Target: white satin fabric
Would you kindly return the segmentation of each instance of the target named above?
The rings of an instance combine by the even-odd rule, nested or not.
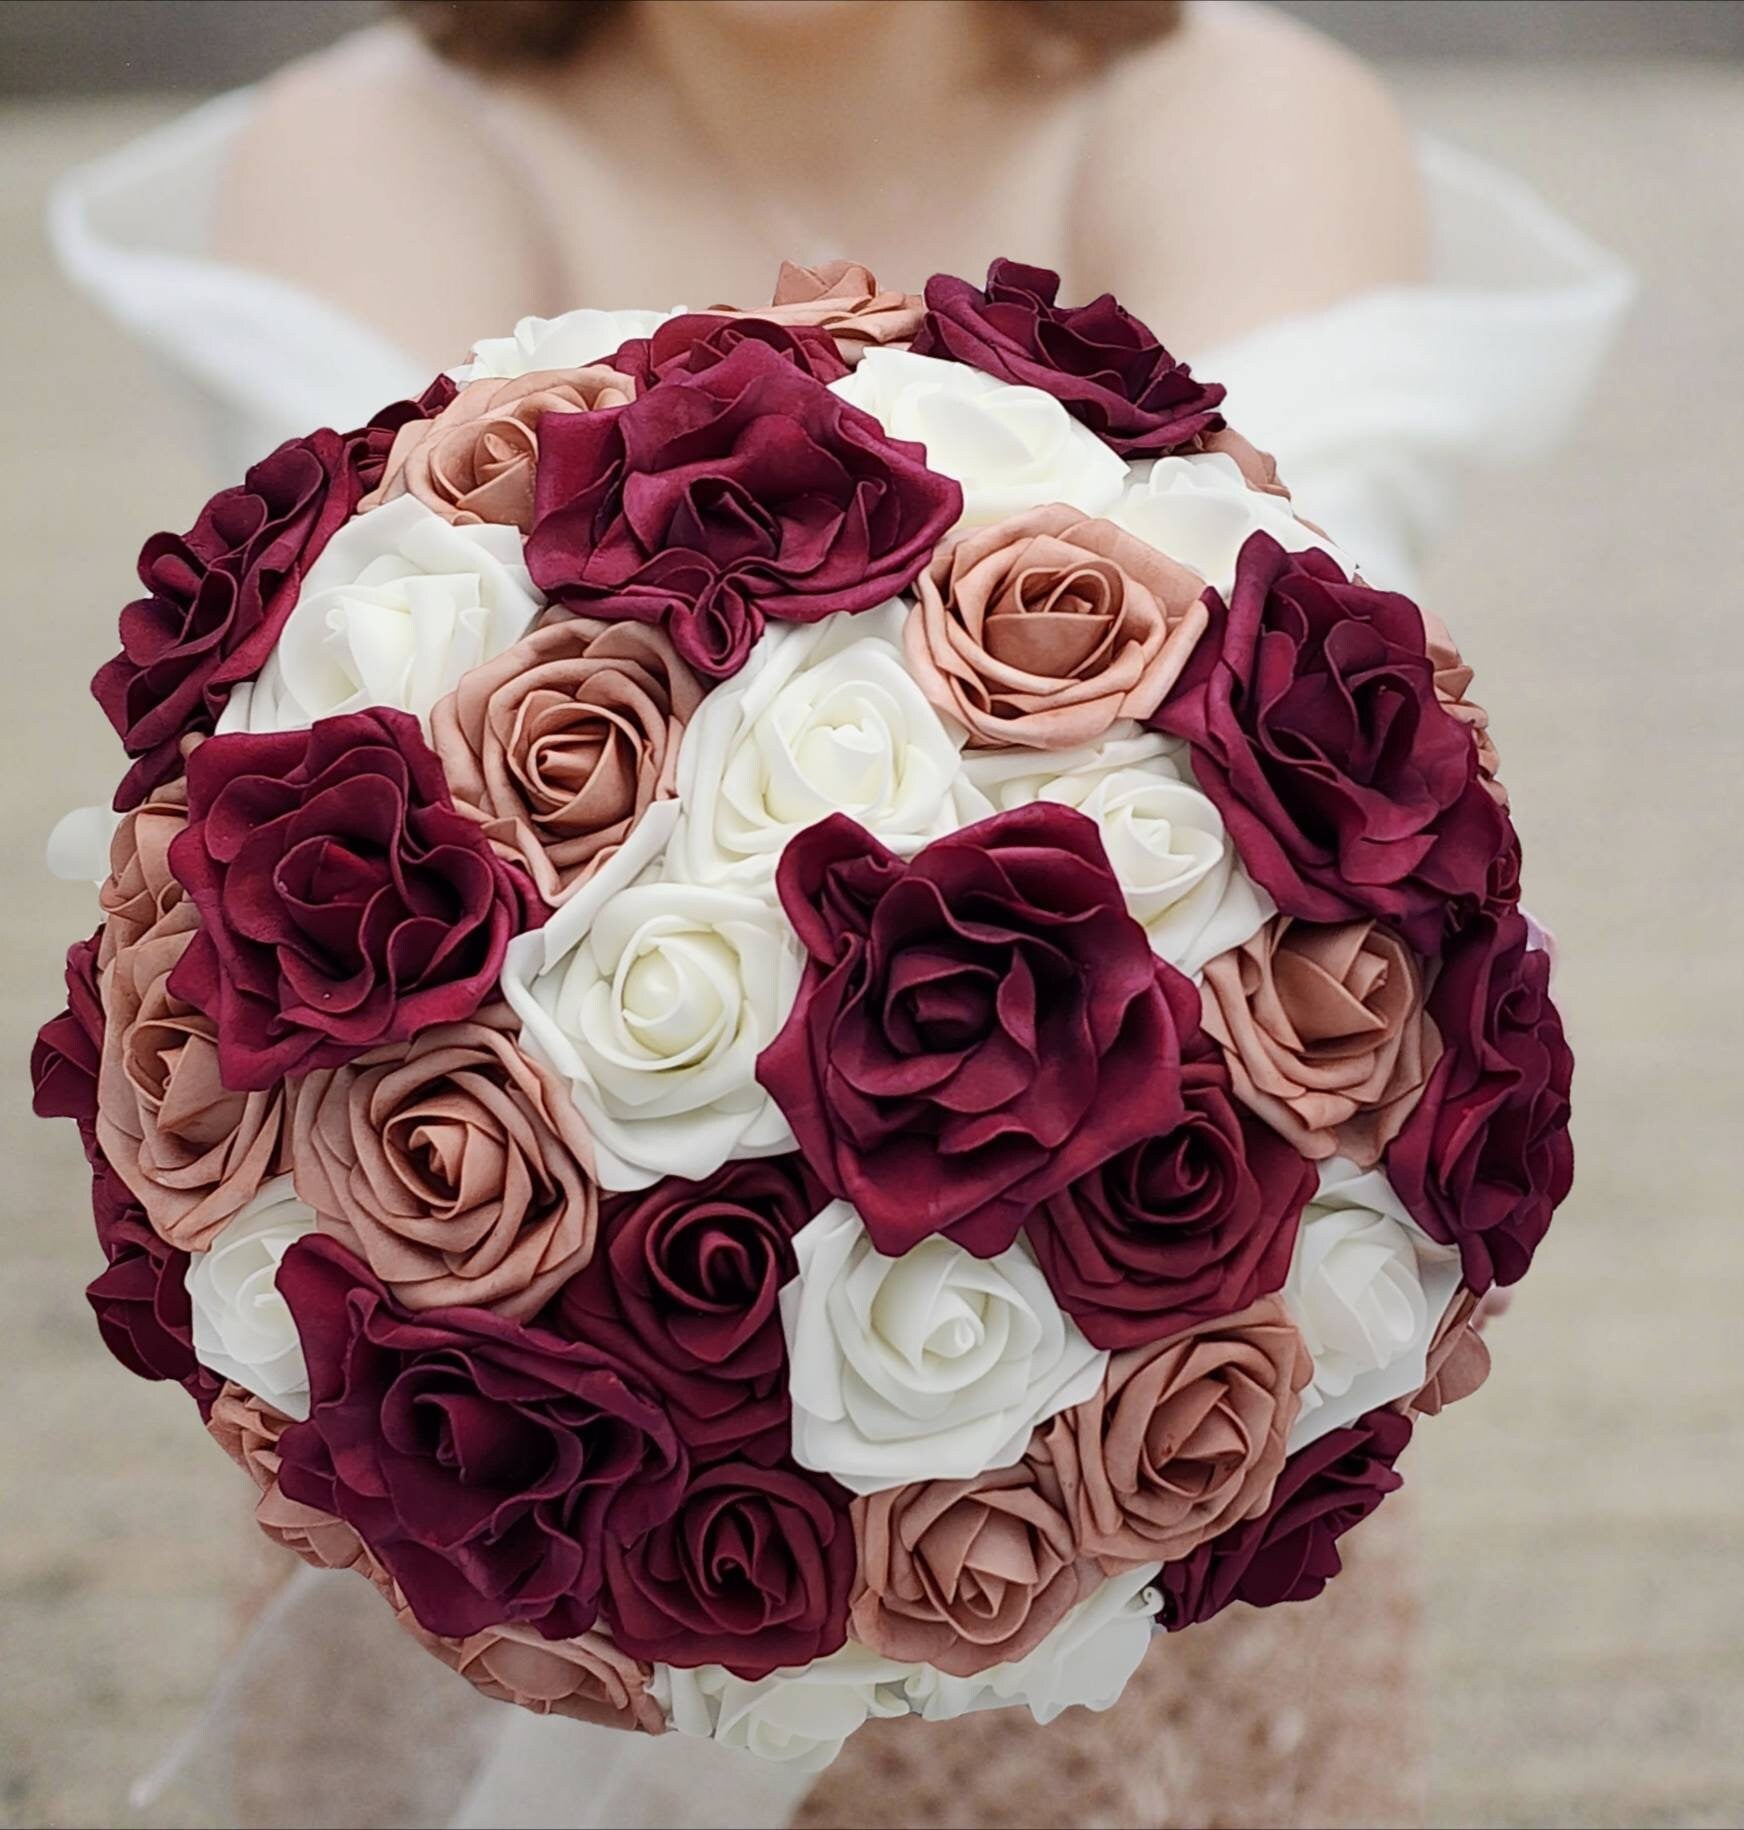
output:
[[[1429,541],[1451,521],[1462,475],[1479,465],[1533,457],[1560,437],[1598,371],[1633,288],[1627,271],[1512,178],[1443,145],[1420,151],[1432,226],[1433,272],[1428,282],[1369,292],[1324,311],[1279,322],[1221,348],[1179,352],[1227,387],[1230,422],[1276,457],[1299,506],[1380,582],[1408,585]],[[139,1802],[172,1821],[337,1823],[449,1822],[462,1827],[786,1824],[809,1778],[679,1735],[639,1738],[484,1705],[432,1659],[383,1644],[398,1631],[352,1576],[300,1574],[221,1682],[199,1724],[140,1790]],[[429,381],[427,366],[307,291],[215,260],[209,252],[217,176],[256,99],[241,90],[65,177],[52,203],[51,238],[68,276],[202,396],[227,478],[287,438],[321,424],[350,425]],[[307,1704],[298,1759],[295,1694],[328,1698],[391,1666],[393,1705],[354,1695],[370,1733],[352,1770],[373,1772],[372,1807],[342,1774],[343,1717]],[[271,1807],[240,1797],[234,1750],[267,1720],[284,1746]]]

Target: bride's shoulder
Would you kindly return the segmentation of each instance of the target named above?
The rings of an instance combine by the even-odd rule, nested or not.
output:
[[[213,253],[227,262],[267,272],[306,288],[435,362],[452,359],[479,324],[509,319],[551,291],[550,252],[537,210],[509,152],[484,128],[472,84],[442,66],[400,27],[371,28],[283,69],[256,92],[253,107],[228,145],[218,184]],[[452,258],[460,241],[470,250],[465,263]]]
[[[1412,136],[1379,73],[1343,47],[1275,10],[1237,0],[1194,0],[1177,32],[1112,66],[1100,80],[1080,217],[1087,263],[1120,273],[1128,290],[1170,321],[1182,346],[1205,346],[1275,317],[1324,306],[1354,292],[1420,276],[1424,261],[1423,203]]]

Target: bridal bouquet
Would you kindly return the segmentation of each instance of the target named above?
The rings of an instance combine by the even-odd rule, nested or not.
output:
[[[259,1525],[310,1563],[359,1571],[425,1647],[487,1693],[541,1712],[717,1740],[817,1768],[868,1718],[1111,1704],[1157,1630],[1316,1595],[1340,1568],[1340,1539],[1393,1491],[1412,1426],[1483,1379],[1477,1300],[1523,1276],[1570,1181],[1570,1069],[1541,934],[1518,907],[1518,849],[1484,716],[1446,630],[1404,597],[1370,587],[1220,413],[1221,398],[1110,297],[1065,308],[1052,273],[1001,260],[981,287],[936,275],[920,297],[880,289],[864,267],[786,268],[771,307],[533,318],[361,428],[291,439],[140,556],[141,591],[93,688],[132,760],[104,833],[100,926],[67,956],[68,1008],[41,1031],[33,1062],[37,1111],[78,1122],[106,1267],[88,1289],[104,1341],[132,1372],[179,1383],[257,1491]]]

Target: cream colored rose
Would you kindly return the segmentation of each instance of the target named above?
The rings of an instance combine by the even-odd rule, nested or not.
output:
[[[522,1023],[522,1045],[563,1076],[595,1142],[599,1184],[613,1190],[642,1188],[669,1174],[700,1179],[732,1157],[774,1154],[794,1146],[786,1120],[755,1078],[756,1059],[785,1022],[798,986],[799,945],[764,900],[730,890],[662,880],[642,873],[668,837],[678,802],[651,804],[618,852],[540,929],[511,941],[503,972],[503,988]]]
[[[257,679],[236,685],[218,723],[219,732],[303,729],[318,720],[378,705],[410,712],[426,723],[436,701],[454,690],[463,675],[521,638],[544,603],[523,563],[521,536],[515,528],[493,524],[454,525],[409,494],[354,518],[336,533],[306,576],[296,605]]]
[[[630,339],[649,337],[666,319],[683,314],[682,306],[674,311],[578,309],[552,318],[522,317],[511,336],[483,339],[475,343],[469,361],[448,373],[461,384],[481,377],[517,378],[534,371],[575,368],[600,362]]]
[[[870,349],[849,376],[831,384],[833,392],[875,417],[892,437],[924,444],[927,466],[960,482],[965,503],[959,526],[980,526],[1048,503],[1063,503],[1087,515],[1101,515],[1117,502],[1127,477],[1126,463],[1046,392],[997,380],[965,365],[893,349]]]
[[[839,1200],[820,1212],[794,1239],[800,1272],[780,1293],[782,1319],[789,1346],[794,1459],[863,1495],[912,1481],[963,1479],[1019,1460],[1035,1425],[1095,1391],[1108,1361],[1060,1310],[1025,1242],[989,1259],[978,1259],[939,1234],[895,1258],[878,1254],[855,1209]]]
[[[1169,557],[1195,570],[1224,596],[1230,591],[1241,546],[1256,531],[1265,531],[1290,552],[1316,546],[1330,553],[1349,572],[1355,568],[1322,533],[1295,518],[1287,498],[1250,487],[1234,459],[1219,452],[1158,459],[1147,471],[1135,466],[1133,480],[1107,518]]]
[[[1249,939],[1276,910],[1271,898],[1244,870],[1215,805],[1194,784],[1185,745],[1123,722],[1100,742],[1069,751],[971,750],[965,755],[965,774],[997,811],[1048,799],[1073,807],[1094,820],[1131,914],[1145,929],[1155,953],[1196,980],[1209,960]]]
[[[709,694],[685,732],[678,763],[678,796],[683,809],[666,861],[666,875],[767,893],[788,840],[836,811],[849,815],[900,856],[990,811],[962,776],[962,733],[945,726],[904,666],[900,643],[905,607],[895,601],[874,612],[832,616],[812,625],[773,626],[760,641],[744,671]]]
[[[1437,1244],[1415,1225],[1383,1172],[1361,1171],[1344,1157],[1321,1164],[1318,1191],[1304,1211],[1282,1299],[1312,1355],[1313,1375],[1287,1443],[1290,1453],[1373,1409],[1419,1391],[1424,1386],[1430,1345],[1460,1286],[1458,1250]]]

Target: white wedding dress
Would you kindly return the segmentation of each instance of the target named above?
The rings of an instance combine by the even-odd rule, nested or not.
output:
[[[1330,531],[1376,581],[1408,586],[1427,546],[1451,519],[1462,475],[1478,465],[1530,458],[1556,442],[1594,377],[1633,289],[1628,272],[1519,183],[1462,152],[1427,142],[1420,150],[1432,230],[1432,272],[1427,282],[1377,290],[1204,351],[1183,350],[1198,373],[1226,384],[1231,423],[1275,456],[1302,513]],[[807,1779],[670,1734],[655,1741],[488,1705],[397,1634],[385,1610],[349,1576],[302,1572],[272,1605],[189,1737],[139,1789],[138,1803],[178,1820],[551,1826],[785,1824],[800,1806]],[[214,201],[228,146],[257,103],[247,90],[227,95],[63,179],[52,208],[52,240],[69,277],[198,392],[229,480],[283,439],[321,425],[347,426],[427,384],[429,370],[379,334],[293,284],[216,261],[209,252]],[[315,1816],[298,1802],[296,1769],[262,1778],[259,1748],[238,1760],[236,1730],[300,1708],[326,1723],[334,1760],[373,1774],[371,1796]],[[371,1703],[384,1684],[394,1688],[391,1711]]]

